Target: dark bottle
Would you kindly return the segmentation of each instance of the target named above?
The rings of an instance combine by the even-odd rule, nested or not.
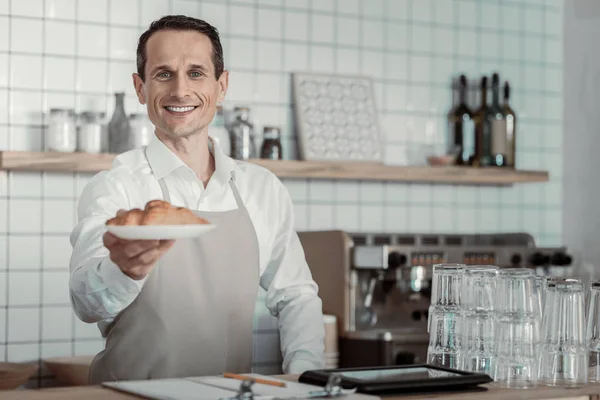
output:
[[[461,75],[459,79],[459,85],[458,94],[459,92],[458,104],[448,113],[448,145],[447,154],[456,154],[455,163],[459,165],[468,164],[470,156],[473,154],[474,128],[472,112],[468,106],[466,101],[467,83],[465,75]]]
[[[491,163],[493,166],[506,167],[508,162],[506,160],[508,151],[507,142],[507,130],[506,121],[504,115],[504,110],[499,101],[499,75],[494,72],[492,79],[492,103],[489,108],[488,117],[490,121],[491,133],[491,154],[492,158]]]
[[[280,140],[280,129],[276,127],[265,126],[263,130],[263,141],[261,149],[261,158],[265,159],[278,160],[282,160],[282,148]]]
[[[508,82],[505,82],[504,89],[504,97],[503,112],[506,123],[506,136],[507,148],[506,163],[509,168],[515,168],[516,162],[516,124],[517,120],[515,112],[510,106],[509,102],[510,94],[510,86]]]
[[[490,119],[488,118],[489,110],[487,103],[487,83],[488,79],[484,76],[481,81],[481,107],[474,113],[473,118],[475,126],[475,152],[470,161],[470,164],[476,167],[489,166],[492,164],[491,149],[491,128]]]

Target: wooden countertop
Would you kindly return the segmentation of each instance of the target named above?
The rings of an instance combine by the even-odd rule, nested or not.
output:
[[[490,400],[508,399],[513,400],[544,400],[548,399],[567,400],[600,400],[600,384],[591,384],[581,388],[571,389],[552,388],[543,386],[527,390],[518,390],[506,389],[485,385],[489,390],[485,392],[460,392],[417,395],[385,396],[385,400],[421,400],[428,399],[461,400],[478,400],[484,396]],[[77,400],[81,399],[90,400],[139,400],[140,397],[129,395],[98,386],[86,386],[82,387],[56,388],[30,390],[0,391],[0,400]],[[295,380],[298,376],[282,376],[283,379]]]

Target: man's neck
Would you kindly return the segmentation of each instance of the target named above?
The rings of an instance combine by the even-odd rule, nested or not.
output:
[[[178,138],[174,140],[163,133],[157,130],[156,134],[159,139],[190,168],[203,183],[205,188],[215,170],[215,165],[214,158],[209,150],[208,143],[208,132],[203,132],[191,135],[185,138]]]

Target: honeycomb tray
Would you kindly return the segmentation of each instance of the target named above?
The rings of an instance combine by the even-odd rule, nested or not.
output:
[[[374,99],[373,83],[369,77],[359,76],[335,75],[294,72],[292,76],[295,121],[298,137],[300,159],[314,161],[351,161],[382,162],[382,148],[379,118]]]

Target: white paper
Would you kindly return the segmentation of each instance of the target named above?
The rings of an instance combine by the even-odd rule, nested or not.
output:
[[[130,381],[108,382],[102,384],[104,386],[126,392],[156,400],[216,400],[222,398],[234,396],[237,393],[224,389],[210,386],[184,379],[161,379],[157,380]]]

